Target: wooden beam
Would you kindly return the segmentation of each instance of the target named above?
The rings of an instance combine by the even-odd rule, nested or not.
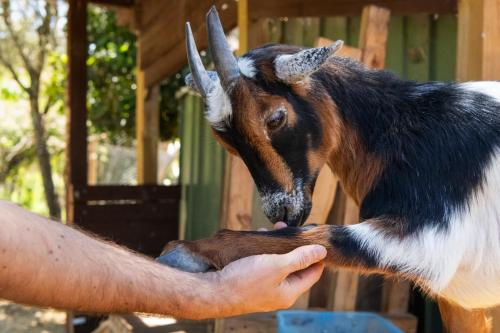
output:
[[[387,9],[371,5],[365,7],[362,12],[359,44],[359,48],[362,50],[361,62],[373,69],[383,69],[385,64],[385,59],[390,18],[391,12]]]
[[[86,28],[87,16],[87,2],[84,0],[70,0],[68,12],[68,36],[67,46],[68,62],[68,80],[67,101],[68,105],[67,124],[66,172],[65,170],[66,186],[66,219],[68,223],[72,223],[74,219],[74,198],[73,187],[87,184],[87,159],[88,154],[87,149],[87,111],[86,104],[87,82],[87,70],[86,66],[87,54],[87,32]]]
[[[238,18],[239,44],[238,55],[242,55],[247,52],[249,48],[248,45],[249,23],[248,18],[248,0],[239,0],[237,8]]]
[[[137,72],[136,105],[136,120],[137,178],[138,184],[156,184],[158,181],[158,153],[159,131],[160,94],[158,84],[149,88],[145,85],[144,73],[138,67]]]
[[[133,7],[135,3],[135,1],[133,0],[89,0],[89,2],[94,4],[108,6],[127,7]]]
[[[67,49],[68,55],[68,104],[69,108],[68,123],[68,164],[69,182],[72,184],[87,184],[87,127],[86,123],[87,119],[86,97],[87,87],[87,70],[86,66],[87,54],[86,8],[87,4],[85,0],[69,0],[68,21],[68,45]]]
[[[500,80],[500,1],[496,0],[459,0],[458,25],[457,64],[457,78],[459,81],[482,80]]]
[[[221,222],[223,227],[235,230],[249,230],[252,228],[251,223],[254,183],[250,173],[242,160],[238,157],[228,154],[225,172],[223,201],[222,208],[222,220]],[[248,41],[252,39],[252,35],[261,34],[266,35],[262,25],[256,24],[250,25],[248,19],[248,4],[246,0],[240,0],[238,3],[238,25],[240,36],[243,36],[243,40],[239,46],[238,54],[244,54],[251,45],[248,45]]]
[[[208,47],[207,33],[205,27],[205,16],[212,4],[217,7],[224,30],[228,31],[237,25],[237,11],[236,2],[226,2],[222,0],[210,1],[204,0],[196,3],[191,1],[169,1],[165,4],[165,0],[161,0],[153,7],[145,6],[148,2],[142,4],[138,20],[142,22],[138,38],[143,48],[139,51],[141,58],[140,68],[144,70],[146,87],[156,84],[168,75],[172,74],[181,69],[187,63],[185,50],[184,25],[186,21],[190,22],[197,45],[200,51]],[[159,12],[156,16],[151,12],[152,8]],[[166,20],[165,17],[172,17]]]
[[[251,2],[250,11],[250,18],[281,17],[305,17],[338,16],[347,16],[360,15],[364,7],[368,5],[373,5],[389,9],[395,15],[408,15],[420,13],[434,14],[451,13],[456,12],[457,4],[457,0],[442,0],[438,1],[432,0],[372,0],[368,1],[364,0],[284,0],[277,1],[261,0],[255,0]]]
[[[334,292],[332,294],[327,303],[327,307],[335,311],[354,311],[355,309],[358,286],[359,274],[353,271],[342,269],[340,269],[337,274]],[[344,217],[343,225],[351,225],[359,222],[359,209],[356,204],[351,198],[347,198]]]

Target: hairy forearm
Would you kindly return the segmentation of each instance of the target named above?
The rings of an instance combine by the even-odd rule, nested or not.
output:
[[[71,228],[27,212],[12,204],[0,201],[0,297],[27,304],[92,312],[141,312],[163,314],[193,318],[218,315],[224,310],[211,303],[217,291],[210,290],[212,285],[197,275],[177,271],[160,265],[148,259],[124,249],[93,238]],[[200,309],[210,309],[211,313],[196,313]]]

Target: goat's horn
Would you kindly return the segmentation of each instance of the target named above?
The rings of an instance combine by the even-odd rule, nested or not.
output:
[[[209,75],[205,69],[200,56],[197,50],[196,44],[193,35],[189,22],[187,22],[185,26],[186,42],[187,53],[189,66],[191,70],[192,74],[192,79],[197,89],[203,97],[206,97],[211,90],[212,90],[214,86],[214,82],[210,79]]]
[[[291,84],[301,80],[319,69],[324,62],[332,55],[342,47],[343,41],[339,40],[330,46],[307,49],[301,51],[294,54],[284,55],[278,56],[275,60],[275,71],[278,78],[284,82]]]
[[[207,25],[209,48],[215,67],[220,78],[222,85],[225,89],[229,89],[232,84],[240,75],[236,59],[232,53],[226,38],[215,6],[212,6],[207,15]]]

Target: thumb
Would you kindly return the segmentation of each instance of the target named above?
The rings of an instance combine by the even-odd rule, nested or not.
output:
[[[286,278],[282,283],[282,287],[285,288],[287,293],[296,295],[298,297],[307,290],[311,288],[320,278],[324,269],[324,263],[320,262],[314,264],[303,270],[293,273]]]
[[[288,275],[294,272],[305,269],[313,264],[318,262],[325,258],[327,254],[325,247],[318,245],[308,245],[297,248],[289,253],[283,255],[282,265],[283,269],[283,274]]]

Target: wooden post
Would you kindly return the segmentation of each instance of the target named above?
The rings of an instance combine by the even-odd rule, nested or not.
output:
[[[500,80],[500,0],[462,0],[458,2],[458,24],[457,47],[457,80],[461,81],[484,80]],[[500,333],[500,306],[492,311],[493,319],[493,333]]]
[[[145,74],[141,69],[139,51],[138,54],[136,100],[136,129],[137,151],[137,178],[138,184],[157,184],[158,180],[158,153],[159,131],[160,95],[158,84],[147,88],[145,81]]]
[[[242,160],[238,157],[228,154],[225,169],[224,190],[222,207],[221,222],[222,227],[237,230],[251,230],[252,203],[254,184],[250,173]],[[238,10],[239,46],[238,54],[242,56],[248,49],[249,32],[248,9],[248,4],[247,0],[238,0]]]
[[[75,185],[80,186],[87,184],[87,120],[86,96],[87,90],[87,74],[86,70],[87,50],[87,33],[86,28],[87,14],[87,0],[69,0],[68,19],[68,40],[67,44],[68,62],[68,84],[67,99],[68,103],[67,126],[67,152],[66,177],[66,205],[67,219],[68,223],[73,223],[73,219],[74,211],[73,207],[74,197],[73,189]]]
[[[67,101],[68,105],[67,124],[67,139],[65,180],[66,186],[66,222],[71,225],[74,221],[74,206],[75,196],[74,187],[77,186],[87,185],[87,162],[88,158],[87,145],[87,110],[86,105],[87,83],[87,69],[86,65],[87,55],[87,0],[69,0],[67,34],[68,76]],[[70,333],[74,332],[73,323],[73,312],[66,312],[65,332]]]
[[[500,1],[496,0],[460,0],[458,4],[457,68],[457,79],[460,81],[483,80],[500,80]]]

